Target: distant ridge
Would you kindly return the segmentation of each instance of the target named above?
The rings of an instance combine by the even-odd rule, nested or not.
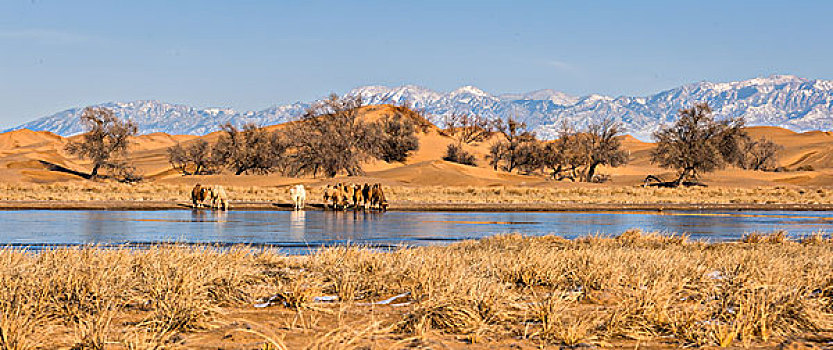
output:
[[[562,120],[566,120],[579,127],[609,117],[621,122],[628,133],[645,140],[660,126],[673,120],[678,110],[697,102],[708,102],[719,116],[727,117],[744,116],[750,125],[778,126],[800,132],[833,129],[833,81],[805,79],[788,75],[775,75],[742,81],[721,83],[701,82],[685,85],[644,97],[590,95],[581,97],[572,96],[553,90],[540,90],[527,93],[493,95],[473,86],[465,86],[447,93],[441,93],[423,87],[408,85],[396,87],[376,86],[363,86],[350,91],[345,95],[363,95],[369,104],[405,104],[425,111],[434,123],[442,126],[442,116],[452,113],[474,113],[490,118],[514,116],[526,122],[545,138],[553,138]],[[138,124],[141,133],[163,132],[171,134],[186,134],[201,135],[218,130],[218,126],[228,121],[238,126],[250,122],[262,125],[271,125],[288,121],[300,115],[309,104],[301,102],[269,108],[261,111],[241,112],[226,108],[211,108],[199,109],[187,106],[156,101],[140,100],[129,102],[114,102],[97,105],[113,109],[117,115],[131,119]],[[77,118],[84,109],[79,107],[67,110],[23,124],[10,130],[25,128],[37,131],[48,131],[64,136],[83,132]]]

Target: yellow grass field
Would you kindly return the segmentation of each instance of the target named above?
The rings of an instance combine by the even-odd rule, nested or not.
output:
[[[688,241],[685,237],[644,234],[635,229],[613,238],[593,236],[570,240],[554,236],[531,238],[507,235],[437,247],[405,248],[382,252],[360,247],[325,248],[308,256],[288,256],[242,247],[227,249],[193,246],[158,246],[144,249],[65,248],[36,252],[10,248],[0,251],[0,349],[68,348],[83,349],[357,349],[414,348],[536,349],[554,346],[599,346],[611,348],[673,348],[684,346],[800,347],[826,345],[833,333],[833,244],[828,237],[817,235],[790,242],[782,232],[765,236],[750,234],[741,242],[712,244]]]
[[[699,187],[674,189],[660,188],[644,188],[640,186],[613,186],[595,185],[568,187],[514,186],[414,186],[391,185],[384,188],[393,208],[416,204],[494,204],[493,208],[499,208],[504,204],[684,204],[770,204],[833,205],[833,188],[827,187],[765,186],[748,188],[738,187]],[[114,182],[71,182],[50,184],[18,184],[0,183],[0,199],[7,201],[167,201],[185,203],[189,202],[192,185],[160,183],[123,184]],[[232,204],[243,202],[261,202],[290,203],[288,186],[226,186]],[[322,203],[324,183],[308,186],[308,203]],[[335,179],[328,182],[351,180],[360,183],[361,179]]]

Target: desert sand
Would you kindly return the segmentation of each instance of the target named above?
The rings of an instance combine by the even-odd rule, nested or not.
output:
[[[567,181],[552,181],[541,175],[524,175],[493,170],[488,164],[486,157],[491,140],[464,146],[478,157],[478,166],[469,166],[443,161],[442,157],[448,144],[454,142],[453,138],[443,135],[437,127],[432,126],[419,134],[420,148],[403,163],[388,163],[376,161],[365,164],[365,176],[349,178],[341,176],[334,179],[320,178],[288,178],[278,174],[237,176],[227,173],[208,176],[184,176],[173,170],[167,159],[167,148],[180,143],[186,144],[198,140],[215,141],[220,133],[198,136],[157,133],[138,136],[131,140],[130,155],[145,183],[186,187],[196,183],[213,184],[242,188],[278,188],[299,182],[315,189],[336,182],[379,182],[386,186],[404,189],[425,188],[470,188],[511,187],[561,189],[580,189],[629,188],[639,186],[647,174],[671,177],[675,174],[672,170],[658,168],[650,163],[650,153],[654,145],[626,135],[621,137],[623,146],[631,156],[628,165],[616,168],[601,168],[600,173],[611,175],[611,181],[603,184],[575,183]],[[772,139],[783,147],[779,152],[779,165],[792,170],[785,172],[748,171],[731,167],[707,174],[702,179],[713,189],[727,189],[782,188],[828,191],[833,185],[833,133],[819,131],[799,133],[776,127],[751,127],[747,130],[753,138],[764,137]],[[79,175],[90,171],[90,163],[72,156],[63,150],[67,142],[79,136],[63,137],[47,132],[37,132],[25,129],[0,134],[0,183],[13,184],[74,184],[97,185]],[[371,119],[394,113],[389,106],[365,107],[365,117]],[[400,203],[401,209],[419,207],[413,203]],[[811,171],[793,171],[801,167],[812,167]],[[399,197],[392,202],[393,207],[406,198]],[[697,203],[699,198],[691,198],[690,203]],[[278,130],[281,125],[267,127]],[[177,206],[167,202],[166,207]],[[831,204],[822,200],[819,204]],[[142,205],[153,207],[149,202]]]

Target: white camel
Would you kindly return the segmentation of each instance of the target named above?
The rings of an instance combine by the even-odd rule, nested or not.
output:
[[[215,209],[228,210],[229,206],[228,200],[228,196],[226,192],[222,186],[216,185],[209,189],[208,197],[211,201],[211,207]]]
[[[305,189],[303,185],[299,184],[289,189],[290,196],[294,204],[294,210],[303,210],[305,203],[306,197],[306,193]]]

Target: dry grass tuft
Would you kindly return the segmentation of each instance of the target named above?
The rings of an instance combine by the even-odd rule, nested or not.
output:
[[[688,240],[688,235],[682,235],[673,234],[669,235],[664,235],[654,232],[647,234],[638,229],[630,229],[616,237],[616,241],[625,244],[657,244],[661,245],[666,244],[685,244]]]
[[[680,346],[744,346],[804,337],[809,334],[833,331],[833,244],[822,233],[795,243],[783,232],[747,235],[744,241],[755,244],[693,242],[684,238],[633,230],[614,237],[593,236],[569,241],[556,236],[534,237],[503,235],[445,246],[410,248],[381,251],[360,247],[327,247],[308,256],[287,257],[267,251],[257,252],[246,248],[218,249],[207,247],[159,246],[144,250],[83,248],[61,248],[34,253],[16,249],[0,249],[0,349],[31,349],[41,347],[111,348],[116,344],[127,349],[158,349],[197,344],[190,337],[229,333],[230,313],[261,315],[260,326],[242,332],[271,348],[354,349],[381,342],[397,348],[410,341],[426,344],[449,338],[468,343],[502,342],[512,339],[534,346],[616,343],[628,339]],[[266,297],[276,306],[260,309],[250,307]],[[314,299],[323,295],[337,295],[339,299],[322,304]]]
[[[827,236],[821,231],[817,231],[812,233],[801,238],[800,241],[802,244],[809,245],[819,245],[829,243],[833,240],[833,238]]]
[[[570,293],[559,293],[550,295],[532,304],[532,313],[536,322],[540,323],[540,331],[535,334],[546,342],[563,344],[569,346],[575,346],[583,342],[592,341],[593,335],[601,325],[602,318],[595,310],[582,310],[581,305],[571,298]]]
[[[783,244],[789,242],[790,238],[786,232],[781,230],[767,234],[763,234],[758,232],[745,233],[740,242],[755,244],[759,243],[776,244]]]

